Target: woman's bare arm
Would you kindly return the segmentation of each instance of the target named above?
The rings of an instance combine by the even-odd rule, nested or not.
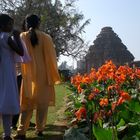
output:
[[[13,34],[14,41],[10,36],[8,39],[8,43],[11,48],[17,53],[21,56],[25,55],[24,54],[24,52],[23,47],[21,42],[20,37],[19,35],[15,33],[16,34]]]

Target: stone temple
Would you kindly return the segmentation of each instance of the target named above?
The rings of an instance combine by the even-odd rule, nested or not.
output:
[[[104,64],[106,60],[111,60],[117,65],[124,65],[124,64],[133,62],[134,58],[134,57],[132,54],[122,42],[120,38],[118,36],[112,29],[111,27],[105,27],[101,29],[101,31],[95,40],[94,39],[93,45],[90,46],[88,52],[84,58],[85,59],[81,60],[77,63],[77,68],[79,72],[79,69],[82,73],[85,72],[89,72],[92,67],[96,68],[97,69],[103,64]]]

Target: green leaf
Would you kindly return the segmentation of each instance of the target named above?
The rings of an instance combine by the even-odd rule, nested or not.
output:
[[[82,89],[86,89],[87,88],[87,84],[81,83],[80,86]]]
[[[132,114],[130,114],[130,111],[125,108],[122,108],[120,112],[118,114],[119,117],[124,119],[125,121],[129,121],[129,119],[130,119]]]
[[[113,129],[107,129],[96,127],[94,125],[93,129],[93,133],[97,140],[112,140],[113,139],[112,130]],[[118,138],[114,139],[117,140],[118,140]]]
[[[101,127],[103,127],[102,120],[100,119],[98,119],[99,125]]]
[[[88,111],[91,111],[89,112],[93,114],[95,111],[95,105],[93,101],[90,102],[90,100],[87,104],[87,107]]]
[[[117,130],[120,132],[127,128],[127,125],[123,126],[120,126]]]
[[[137,132],[136,134],[139,139],[140,139],[140,132]]]
[[[120,127],[125,125],[125,121],[121,118],[120,122],[117,124],[117,129],[120,128]]]
[[[133,111],[138,112],[136,113],[140,113],[140,103],[138,101],[134,100],[133,100],[129,102],[129,108]]]
[[[74,107],[76,108],[80,108],[82,106],[80,102],[75,102]]]

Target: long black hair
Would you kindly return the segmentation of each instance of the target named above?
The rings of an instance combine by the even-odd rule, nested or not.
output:
[[[35,30],[36,29],[39,27],[40,22],[40,18],[36,15],[33,14],[31,15],[26,16],[25,21],[24,21],[26,26],[29,31],[30,35],[30,40],[33,47],[35,47],[38,43],[38,38],[36,33]]]

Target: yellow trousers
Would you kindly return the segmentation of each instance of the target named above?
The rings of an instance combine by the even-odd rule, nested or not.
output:
[[[21,135],[25,135],[27,130],[29,127],[30,121],[32,117],[33,113],[33,110],[29,110],[21,112],[19,119],[19,125],[17,130],[17,134]],[[43,131],[45,127],[47,119],[48,107],[44,108],[37,108],[36,111],[36,131]]]

